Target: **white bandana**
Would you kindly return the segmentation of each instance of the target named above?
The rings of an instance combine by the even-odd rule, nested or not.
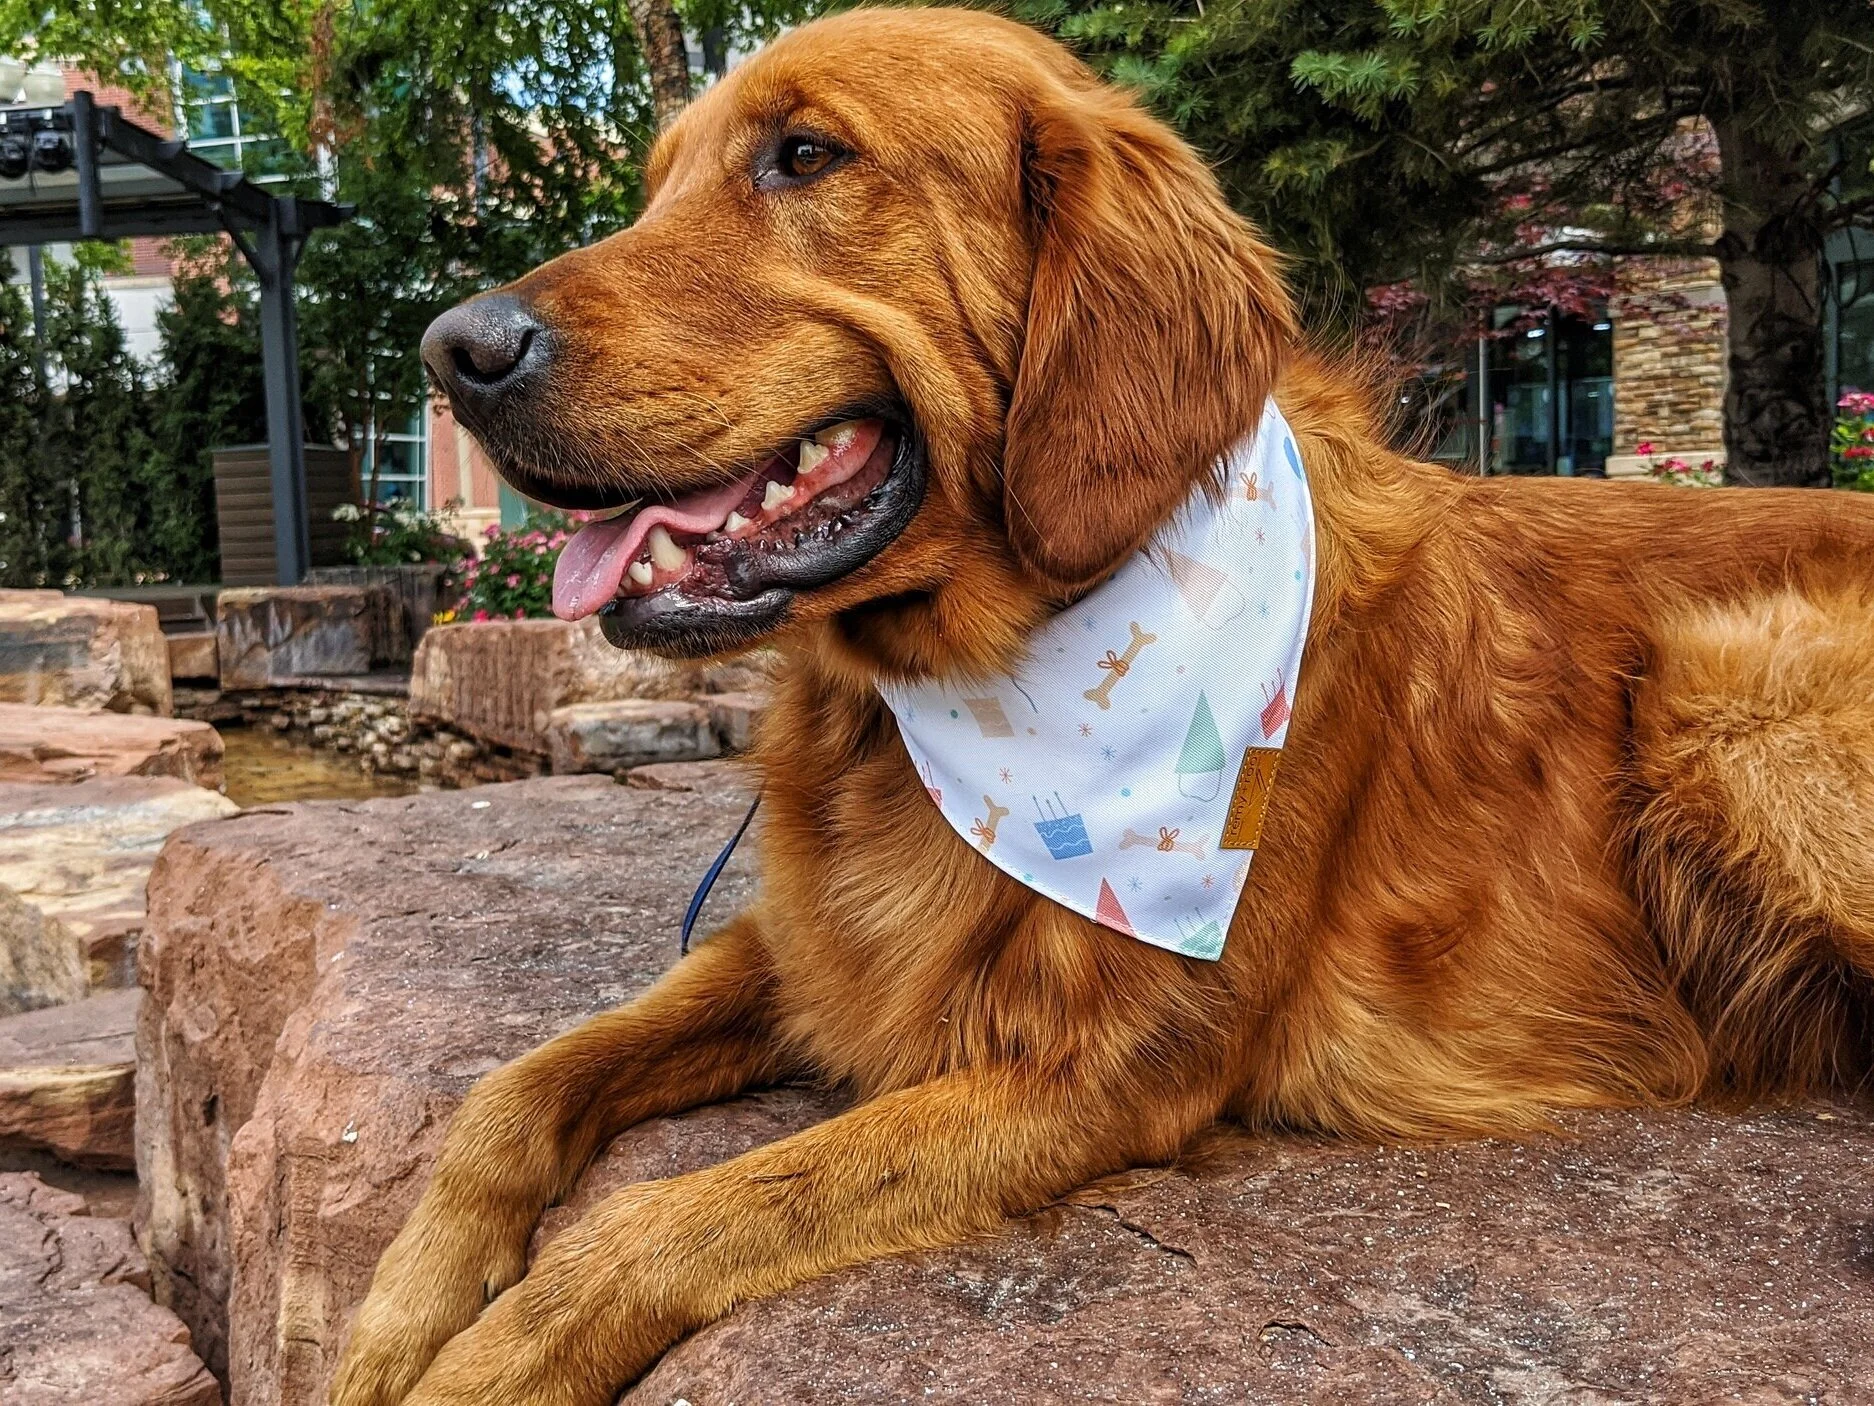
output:
[[[1189,957],[1217,960],[1247,875],[1284,740],[1310,613],[1314,580],[1313,521],[1309,490],[1293,435],[1271,400],[1256,431],[1227,460],[1227,496],[1220,506],[1201,488],[1114,577],[1034,632],[1027,659],[1011,675],[880,689],[931,797],[952,827],[994,864],[1028,887],[1102,925]]]

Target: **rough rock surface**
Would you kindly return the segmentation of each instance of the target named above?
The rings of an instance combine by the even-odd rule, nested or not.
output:
[[[46,1151],[73,1165],[104,1170],[127,1170],[134,1167],[134,1033],[140,992],[133,988],[102,993],[77,1002],[0,1018],[0,1155],[23,1148]]]
[[[92,990],[133,984],[137,935],[143,926],[145,880],[166,835],[183,825],[232,813],[238,808],[224,796],[171,777],[100,777],[64,786],[0,784],[0,1015],[81,998]]]
[[[190,1349],[187,1328],[172,1314],[150,1301],[148,1273],[126,1221],[90,1217],[82,1197],[51,1188],[29,1173],[0,1174],[0,1406],[220,1406],[220,1387]]]
[[[696,702],[677,700],[629,699],[576,705],[555,709],[549,716],[547,735],[552,771],[559,775],[595,772],[614,773],[640,765],[705,760],[716,756],[721,748],[707,708]]]
[[[223,690],[259,689],[289,683],[298,679],[368,674],[375,666],[401,663],[410,657],[401,601],[389,588],[381,586],[299,586],[224,589],[217,598],[217,658]]]
[[[636,698],[667,699],[757,687],[763,674],[758,663],[675,665],[646,653],[616,649],[605,641],[595,618],[573,623],[550,620],[495,621],[434,627],[424,635],[411,666],[410,712],[418,720],[445,724],[483,740],[517,750],[547,754],[549,717],[557,709],[578,704]]]
[[[209,724],[168,717],[140,716],[74,708],[0,703],[0,782],[66,783],[101,775],[169,776],[214,790],[222,783],[222,741]]]
[[[172,700],[167,649],[154,607],[42,590],[0,590],[0,702],[169,714]]]
[[[1564,1138],[1412,1148],[1216,1135],[1179,1169],[1102,1183],[982,1244],[863,1266],[754,1305],[676,1347],[626,1399],[652,1406],[819,1402],[1340,1400],[1366,1402],[1849,1400],[1874,1376],[1874,1218],[1865,1201],[1874,1130],[1868,1111],[1826,1106],[1732,1117],[1685,1111],[1571,1117]],[[625,788],[594,778],[564,778],[360,805],[292,807],[175,836],[152,884],[143,1167],[146,1188],[183,1169],[148,1237],[198,1287],[233,1286],[231,1374],[240,1406],[316,1404],[375,1258],[415,1198],[448,1116],[475,1075],[644,986],[674,954],[673,928],[695,877],[747,803],[722,764],[645,768]],[[613,1186],[709,1163],[827,1116],[825,1098],[786,1089],[648,1124],[622,1137],[541,1233],[548,1236]],[[710,913],[727,914],[748,890],[739,860]],[[226,1186],[232,1225],[202,1210]],[[212,1297],[193,1305],[212,1324]]]
[[[768,706],[769,700],[766,691],[735,691],[710,696],[701,700],[709,711],[712,724],[724,749],[731,752],[743,752],[749,749],[760,721]]]
[[[228,1359],[225,1301],[233,1291],[232,1382],[242,1403],[311,1402],[334,1362],[348,1310],[365,1288],[375,1258],[413,1202],[448,1117],[474,1078],[561,1030],[644,989],[675,955],[678,925],[697,878],[745,811],[747,794],[727,771],[712,788],[676,793],[634,791],[603,777],[563,777],[364,803],[324,803],[263,809],[174,835],[153,872],[141,975],[147,994],[138,1034],[140,1232],[157,1278],[157,1296],[190,1323],[203,1357],[218,1367]],[[749,890],[741,860],[723,880],[708,912],[726,916]]]
[[[217,636],[213,631],[203,631],[168,634],[166,638],[172,681],[218,681],[219,671]]]

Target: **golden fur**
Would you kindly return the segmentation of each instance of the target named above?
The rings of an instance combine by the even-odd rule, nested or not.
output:
[[[380,1265],[332,1394],[337,1406],[602,1406],[675,1339],[751,1298],[860,1260],[979,1234],[1110,1171],[1169,1159],[1215,1119],[1362,1137],[1445,1137],[1536,1129],[1554,1108],[1762,1098],[1859,1085],[1869,1071],[1874,945],[1874,504],[1849,495],[1460,478],[1389,452],[1368,390],[1299,342],[1275,262],[1178,139],[1039,35],[971,12],[858,11],[796,30],[703,96],[659,143],[640,224],[516,285],[564,337],[564,365],[528,425],[488,436],[514,473],[615,491],[701,484],[863,395],[900,394],[927,441],[931,486],[912,526],[873,562],[802,599],[774,641],[786,664],[755,755],[765,782],[762,899],[635,1001],[484,1079],[456,1119],[430,1188]],[[961,841],[924,797],[874,680],[1004,664],[1036,621],[1117,566],[1252,423],[1272,387],[1301,444],[1316,492],[1321,570],[1313,632],[1262,848],[1220,962],[1190,961],[1097,927],[1010,881]],[[632,1123],[789,1076],[837,1080],[857,1096],[842,1117],[709,1170],[620,1192],[523,1268],[530,1228],[611,1136]],[[834,175],[772,198],[749,186],[750,154],[796,126],[837,138],[857,155]]]

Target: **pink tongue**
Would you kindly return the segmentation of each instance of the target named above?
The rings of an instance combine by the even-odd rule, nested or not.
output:
[[[552,604],[555,615],[570,622],[594,614],[616,595],[626,572],[653,526],[661,524],[674,531],[702,534],[718,529],[749,490],[750,481],[746,479],[685,496],[670,504],[655,505],[634,514],[586,525],[564,547],[556,564]]]

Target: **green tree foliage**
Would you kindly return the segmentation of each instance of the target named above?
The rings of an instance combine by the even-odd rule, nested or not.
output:
[[[44,583],[49,571],[44,524],[49,512],[39,461],[43,398],[35,367],[30,307],[23,287],[0,276],[0,584],[17,587]],[[8,274],[11,251],[0,250],[0,275]]]
[[[184,257],[173,283],[171,301],[157,316],[161,348],[151,399],[152,468],[164,480],[154,496],[149,554],[175,581],[210,582],[220,577],[212,455],[213,448],[265,441],[267,431],[260,343],[255,299],[242,262],[218,241],[199,241],[178,250]]]
[[[1232,198],[1300,258],[1300,283],[1317,308],[1352,320],[1367,288],[1409,278],[1436,295],[1461,285],[1480,262],[1528,260],[1532,252],[1706,254],[1720,259],[1730,303],[1731,383],[1725,410],[1730,470],[1748,482],[1823,482],[1829,417],[1823,391],[1818,258],[1830,231],[1874,218],[1874,199],[1841,199],[1839,153],[1829,129],[1874,101],[1874,15],[1863,0],[1333,0],[1017,0],[1017,13],[1055,28],[1119,80],[1136,86],[1215,160]],[[1717,238],[1697,218],[1716,216]]]

